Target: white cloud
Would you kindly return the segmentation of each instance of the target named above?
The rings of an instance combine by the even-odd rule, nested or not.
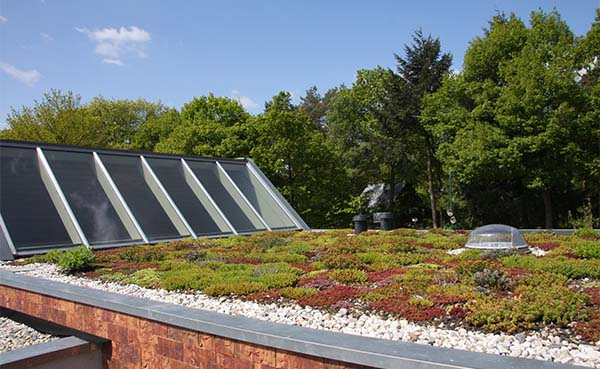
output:
[[[240,96],[240,91],[235,89],[231,91],[231,92],[234,97],[245,109],[258,107],[258,104],[248,96]]]
[[[4,23],[8,21],[9,20],[5,17],[0,15],[0,23]]]
[[[117,65],[122,66],[125,64],[119,59],[114,59],[106,58],[102,60],[103,63]]]
[[[13,66],[9,64],[5,63],[0,63],[0,69],[15,79],[28,85],[28,86],[32,86],[39,81],[41,75],[36,69],[27,71],[20,70]]]
[[[146,44],[151,41],[151,37],[150,33],[136,26],[131,27],[109,28],[104,28],[91,31],[86,28],[75,27],[76,31],[87,35],[89,39],[96,43],[95,53],[103,57],[103,62],[118,65],[123,65],[121,58],[125,55],[131,54],[141,58],[146,58],[147,54],[145,51]]]
[[[237,98],[238,100],[244,108],[255,108],[259,105],[249,97],[247,96],[241,96]]]
[[[50,35],[44,32],[42,32],[41,31],[40,36],[42,39],[42,40],[50,42],[55,40],[54,39],[51,35]]]

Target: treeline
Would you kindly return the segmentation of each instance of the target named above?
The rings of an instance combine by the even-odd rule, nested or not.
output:
[[[461,72],[451,71],[452,56],[441,51],[440,40],[416,31],[411,44],[395,57],[396,69],[359,70],[352,86],[338,86],[321,94],[314,86],[294,105],[288,92],[281,92],[265,103],[264,113],[252,116],[234,99],[211,95],[194,98],[179,110],[143,100],[116,100],[97,97],[85,105],[74,93],[52,90],[31,106],[12,111],[7,118],[8,129],[0,132],[2,138],[88,146],[122,148],[191,155],[252,158],[312,227],[347,227],[353,214],[365,211],[361,192],[369,183],[405,184],[397,199],[386,204],[383,209],[396,212],[398,226],[409,226],[414,217],[421,226],[442,226],[448,223],[447,209],[452,209],[460,227],[468,228],[487,223],[505,223],[520,227],[565,227],[598,226],[600,211],[600,60],[600,11],[586,36],[576,38],[557,12],[532,12],[529,25],[514,15],[493,16],[483,34],[470,41]]]

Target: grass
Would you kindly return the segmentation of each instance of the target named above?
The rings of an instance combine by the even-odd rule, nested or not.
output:
[[[453,256],[447,251],[463,247],[468,235],[463,231],[432,230],[427,232],[401,229],[388,232],[367,232],[355,237],[347,230],[320,233],[304,232],[265,232],[243,237],[216,239],[183,240],[162,244],[96,251],[93,268],[88,276],[153,288],[158,287],[170,290],[197,290],[212,296],[235,296],[239,298],[268,301],[292,302],[328,310],[344,307],[417,321],[440,322],[477,328],[487,331],[512,333],[525,330],[536,330],[546,326],[572,329],[587,342],[600,341],[600,240],[585,232],[572,236],[537,234],[525,235],[531,244],[548,252],[541,258],[528,254],[478,252],[473,249]],[[57,262],[61,255],[35,256],[32,261]]]

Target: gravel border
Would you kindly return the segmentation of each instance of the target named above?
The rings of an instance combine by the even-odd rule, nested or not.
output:
[[[8,318],[0,317],[0,353],[16,350],[37,344],[45,343],[57,340],[60,338],[58,337],[42,333],[28,326],[9,319]]]
[[[402,319],[385,319],[377,315],[366,314],[340,309],[335,315],[308,307],[304,307],[294,304],[263,304],[229,298],[213,298],[200,293],[189,293],[171,292],[160,289],[148,289],[137,286],[64,275],[53,264],[34,264],[19,266],[6,262],[0,262],[0,269],[21,273],[36,277],[158,301],[234,315],[311,328],[392,340],[420,343],[435,346],[525,358],[544,360],[600,368],[600,341],[595,346],[570,342],[546,331],[512,335],[483,333],[464,329],[451,330],[432,326],[421,326]]]

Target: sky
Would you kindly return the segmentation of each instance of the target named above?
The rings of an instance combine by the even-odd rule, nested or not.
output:
[[[316,85],[321,93],[340,84],[351,85],[358,69],[395,66],[394,53],[401,54],[417,28],[440,39],[443,51],[453,54],[453,69],[461,70],[464,53],[473,37],[480,36],[491,18],[498,12],[513,13],[527,21],[532,10],[557,10],[576,35],[583,35],[591,28],[600,0],[543,0],[403,1],[305,0],[301,1],[265,0],[172,1],[90,0],[0,0],[0,129],[6,128],[6,118],[12,108],[31,106],[51,89],[69,90],[80,95],[84,104],[96,96],[119,99],[144,99],[178,108],[195,97],[211,93],[236,99],[252,114],[262,113],[265,102],[282,90],[290,92],[296,103],[310,86]]]

